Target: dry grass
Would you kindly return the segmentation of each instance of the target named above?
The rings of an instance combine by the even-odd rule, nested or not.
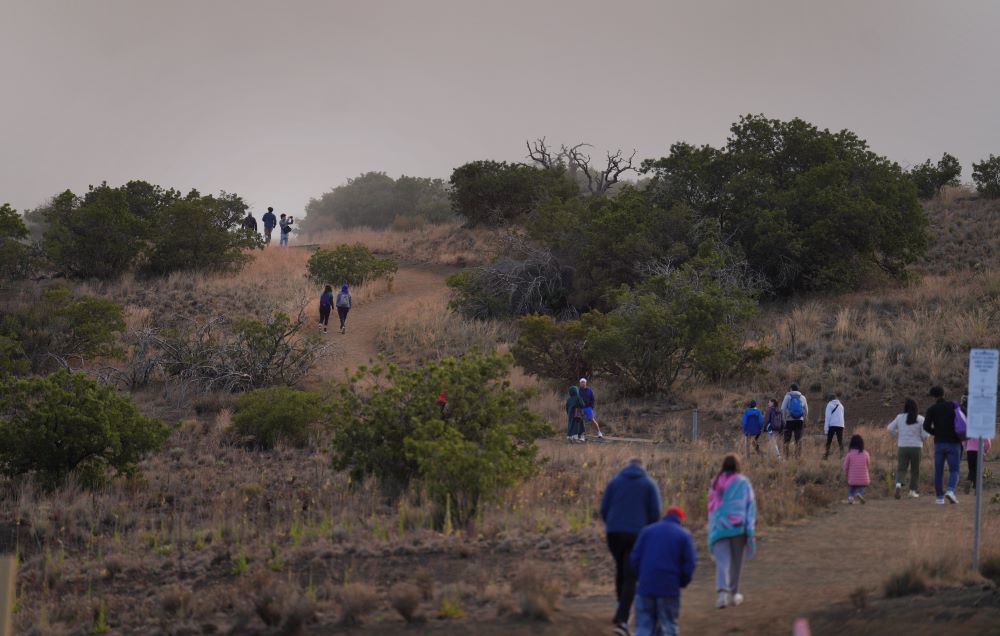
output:
[[[376,253],[392,255],[404,261],[454,266],[469,266],[487,261],[493,256],[497,230],[464,228],[458,222],[449,224],[427,225],[413,230],[403,231],[391,229],[354,228],[320,233],[306,238],[309,242],[329,247],[345,244],[361,243]]]
[[[412,583],[399,583],[391,588],[389,592],[389,600],[391,605],[404,620],[408,624],[420,622],[423,617],[418,612],[422,598],[422,594],[420,588],[416,585]]]
[[[337,591],[336,597],[341,609],[341,625],[352,626],[360,625],[365,617],[372,613],[376,608],[379,601],[377,591],[372,585],[365,583],[347,583]]]
[[[550,622],[554,614],[558,609],[563,592],[559,581],[552,576],[551,568],[541,564],[527,561],[520,566],[514,580],[514,587],[521,614],[525,617]]]

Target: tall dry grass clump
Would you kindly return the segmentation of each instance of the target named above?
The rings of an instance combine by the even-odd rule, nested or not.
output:
[[[320,233],[306,237],[309,241],[327,248],[343,244],[363,244],[375,253],[390,254],[404,261],[453,266],[468,266],[488,261],[494,253],[498,231],[484,228],[466,228],[457,223],[431,224],[409,230],[357,227]]]
[[[552,574],[551,568],[536,562],[525,562],[518,568],[513,585],[521,615],[525,617],[543,621],[551,621],[559,606],[563,592],[560,583]]]
[[[414,365],[448,356],[458,356],[470,349],[490,353],[501,343],[513,341],[514,333],[511,324],[495,321],[480,321],[467,319],[450,310],[443,299],[439,302],[427,301],[418,301],[403,307],[384,317],[384,322],[376,337],[376,348],[389,359],[400,364]]]

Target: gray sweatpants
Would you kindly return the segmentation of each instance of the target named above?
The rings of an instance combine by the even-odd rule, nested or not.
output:
[[[746,535],[717,540],[713,545],[711,549],[716,565],[716,587],[718,592],[728,592],[734,594],[738,592],[740,576],[744,551],[747,542]]]

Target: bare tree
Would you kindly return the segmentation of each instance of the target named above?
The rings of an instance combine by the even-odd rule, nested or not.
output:
[[[546,168],[567,164],[571,174],[581,170],[587,181],[587,191],[594,196],[604,195],[629,172],[639,173],[634,164],[636,149],[627,158],[619,148],[613,153],[608,150],[605,166],[600,169],[593,165],[591,156],[581,149],[593,147],[588,143],[580,143],[573,146],[561,145],[559,151],[554,151],[547,146],[545,136],[532,141],[526,141],[529,159]]]

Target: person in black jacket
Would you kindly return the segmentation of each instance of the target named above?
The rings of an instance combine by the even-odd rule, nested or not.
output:
[[[944,400],[944,389],[938,385],[930,389],[930,395],[936,399],[935,403],[927,409],[923,426],[925,431],[934,437],[934,479],[937,504],[943,504],[947,501],[953,504],[958,503],[954,491],[959,481],[960,473],[961,441],[955,429],[954,403]],[[943,474],[945,462],[948,466],[949,474],[947,491],[943,487]]]

